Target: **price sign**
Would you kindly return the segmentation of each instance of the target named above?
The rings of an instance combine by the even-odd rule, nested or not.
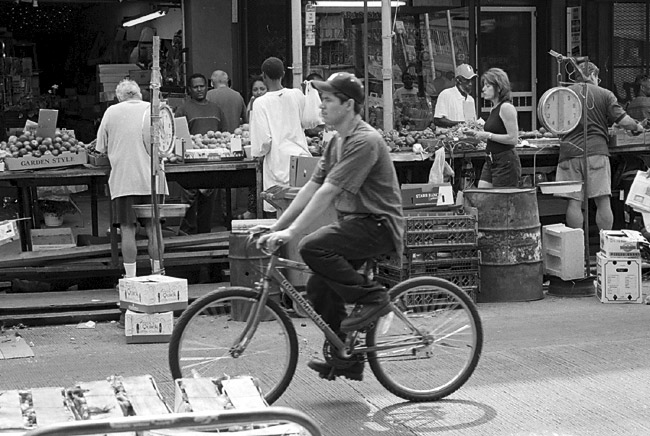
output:
[[[305,46],[316,46],[316,36],[315,32],[316,18],[316,10],[314,4],[307,4],[305,7]]]

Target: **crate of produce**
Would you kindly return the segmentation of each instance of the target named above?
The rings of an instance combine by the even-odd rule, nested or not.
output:
[[[456,246],[470,248],[475,247],[477,243],[478,228],[477,217],[471,214],[459,213],[455,211],[443,212],[420,212],[410,211],[406,214],[405,241],[405,247],[423,247]]]

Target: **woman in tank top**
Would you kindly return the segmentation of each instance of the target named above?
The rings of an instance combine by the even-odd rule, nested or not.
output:
[[[507,75],[501,68],[491,68],[481,76],[483,98],[492,102],[493,107],[482,131],[468,130],[467,134],[486,142],[486,160],[481,173],[478,188],[518,187],[521,174],[521,164],[515,149],[518,138],[518,131],[517,112],[511,101],[511,86]]]

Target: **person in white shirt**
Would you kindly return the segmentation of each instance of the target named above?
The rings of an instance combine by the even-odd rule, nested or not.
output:
[[[125,271],[125,278],[136,277],[136,258],[137,254],[136,235],[138,220],[132,207],[134,205],[151,203],[151,170],[150,157],[146,150],[143,135],[143,121],[150,110],[150,104],[143,101],[140,89],[136,82],[124,78],[117,86],[116,93],[119,103],[111,106],[106,110],[98,129],[96,151],[107,153],[111,168],[108,183],[115,213],[114,222],[119,225],[121,236],[121,249]],[[159,252],[155,244],[154,230],[152,220],[144,220],[148,241],[148,250],[151,260],[152,272],[158,272],[160,268]],[[161,196],[169,193],[163,172],[159,176],[159,185],[156,192]]]
[[[474,98],[470,95],[473,79],[477,76],[472,67],[467,64],[461,64],[455,69],[456,79],[456,86],[443,90],[439,95],[436,104],[434,115],[434,125],[441,127],[452,127],[458,124],[472,121],[476,121],[477,117]]]
[[[276,185],[289,185],[290,175],[290,162],[291,156],[311,156],[303,129],[314,127],[303,125],[303,113],[305,109],[305,96],[300,89],[284,88],[282,82],[285,70],[283,62],[274,56],[265,60],[262,65],[262,78],[268,90],[265,94],[257,98],[254,105],[254,114],[251,118],[250,128],[251,152],[253,156],[264,157],[263,166],[263,189],[267,190]],[[265,202],[264,211],[268,213],[275,212],[275,208]]]

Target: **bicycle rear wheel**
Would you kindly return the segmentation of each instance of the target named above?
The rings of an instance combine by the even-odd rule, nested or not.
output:
[[[391,302],[401,313],[392,315],[392,321],[381,320],[367,334],[366,340],[368,347],[397,346],[390,349],[368,353],[369,364],[378,381],[393,394],[411,401],[434,401],[450,395],[466,382],[476,368],[482,350],[483,336],[482,324],[475,305],[463,290],[446,280],[432,277],[416,277],[399,284],[390,290]]]
[[[169,363],[173,379],[198,377],[215,378],[242,376],[250,376],[257,380],[260,388],[267,402],[271,404],[281,396],[288,386],[295,372],[299,351],[296,333],[292,321],[284,311],[275,301],[267,300],[265,313],[254,335],[241,355],[234,357],[230,349],[239,342],[247,326],[247,322],[252,306],[259,297],[259,292],[238,286],[212,292],[195,301],[186,309],[178,320],[173,330],[169,348]]]

